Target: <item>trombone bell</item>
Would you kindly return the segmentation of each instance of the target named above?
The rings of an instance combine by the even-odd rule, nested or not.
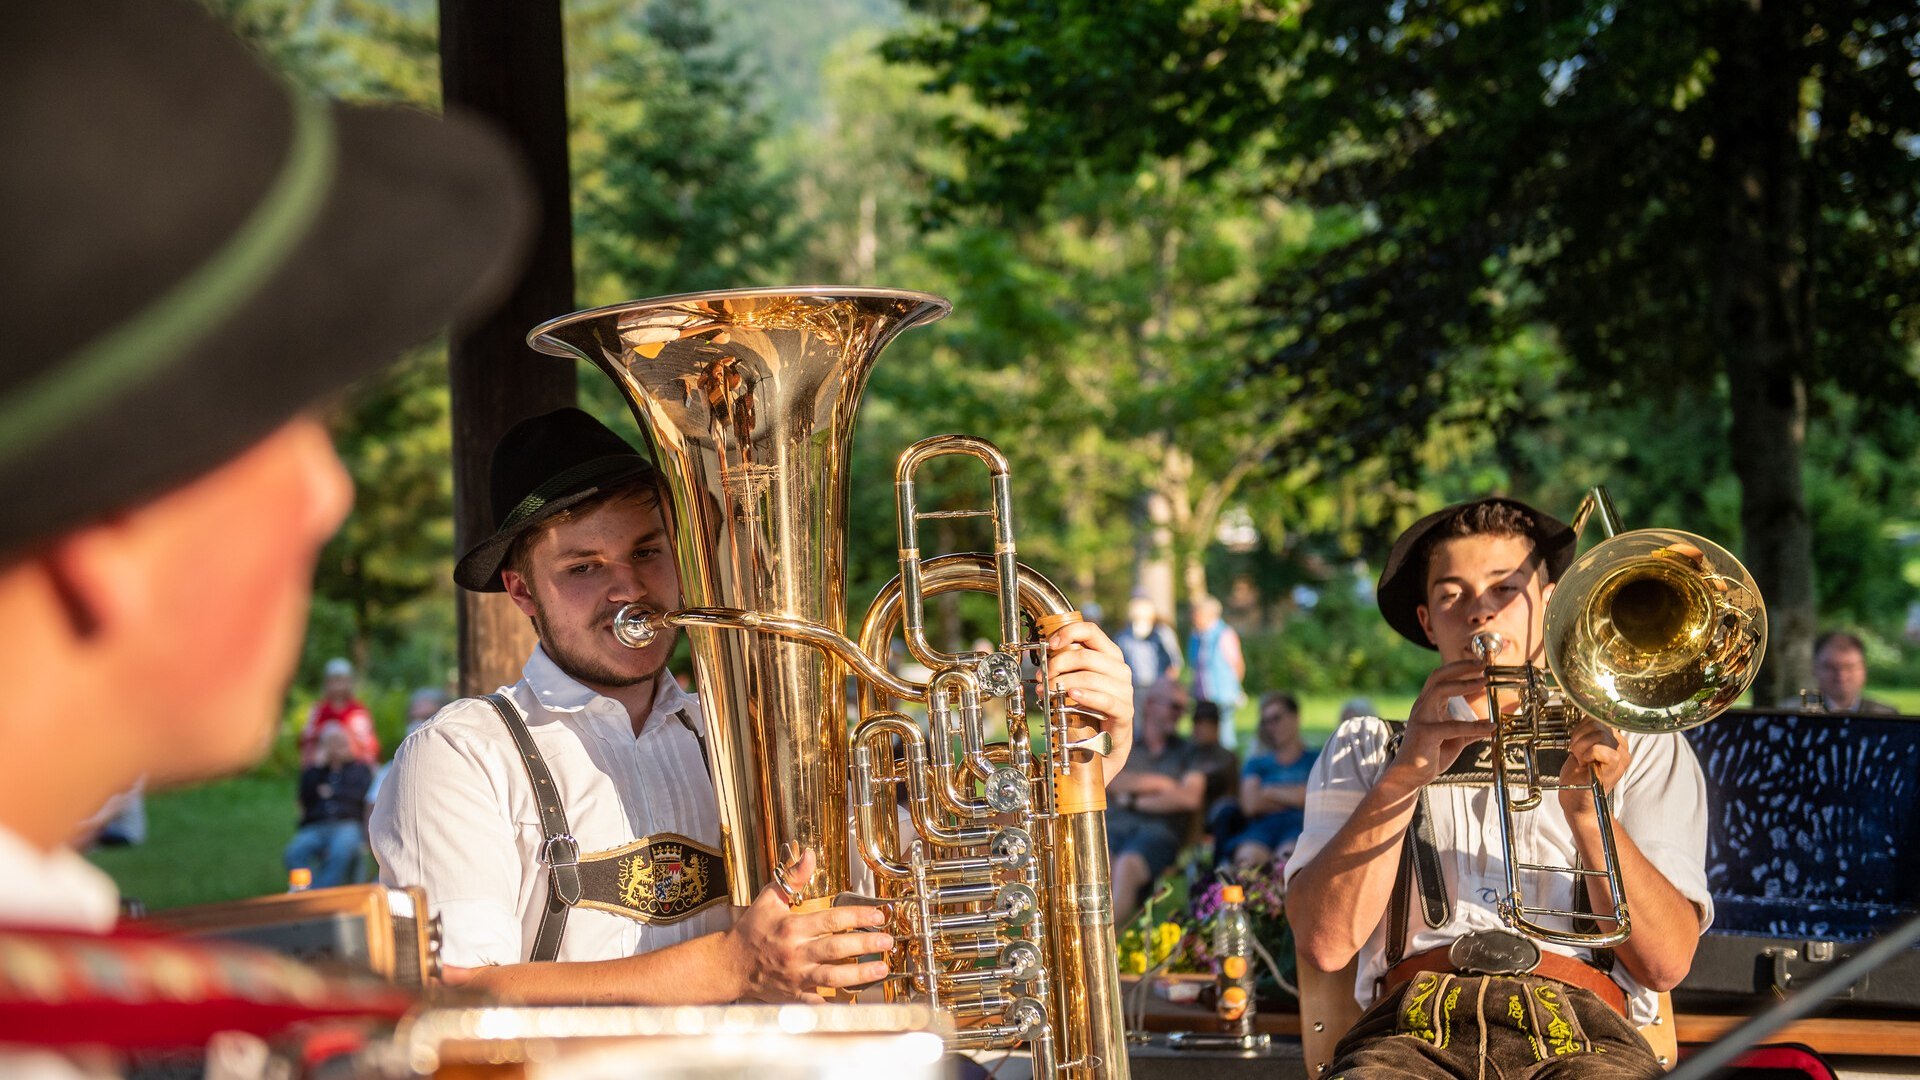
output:
[[[1545,610],[1545,651],[1556,682],[1577,709],[1619,729],[1643,733],[1679,731],[1705,723],[1735,703],[1755,678],[1768,635],[1765,608],[1750,574],[1727,550],[1696,534],[1666,529],[1644,529],[1609,538],[1577,559],[1563,576]]]

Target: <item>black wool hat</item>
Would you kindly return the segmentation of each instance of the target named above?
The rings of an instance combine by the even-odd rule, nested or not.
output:
[[[508,430],[497,445],[491,458],[489,493],[495,533],[468,550],[455,567],[454,578],[458,585],[473,591],[496,592],[505,590],[500,571],[515,540],[556,513],[585,502],[613,486],[637,478],[659,485],[659,471],[620,437],[584,411],[568,407],[524,420]]]
[[[1458,518],[1481,505],[1499,504],[1525,513],[1533,522],[1529,535],[1544,558],[1550,582],[1557,582],[1574,558],[1577,535],[1570,526],[1518,500],[1499,496],[1489,496],[1449,506],[1419,519],[1399,536],[1391,549],[1376,589],[1377,606],[1390,626],[1408,640],[1428,649],[1436,648],[1421,626],[1416,610],[1426,601],[1425,591],[1430,547],[1425,541]]]
[[[178,487],[257,442],[293,416],[499,296],[518,268],[535,219],[531,190],[511,149],[477,122],[409,110],[337,106],[295,91],[198,5],[179,0],[28,0],[8,8],[0,58],[0,341],[0,560]]]

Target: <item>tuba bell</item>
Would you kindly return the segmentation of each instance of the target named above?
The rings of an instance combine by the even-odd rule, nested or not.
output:
[[[1126,1078],[1100,759],[1111,747],[1096,721],[1047,684],[1026,685],[1024,665],[1046,666],[1046,635],[1080,616],[1055,586],[1016,559],[1007,459],[987,441],[955,434],[923,440],[901,456],[896,476],[900,573],[871,606],[856,641],[844,631],[844,560],[849,451],[856,409],[874,359],[902,330],[943,317],[951,305],[930,294],[868,288],[808,287],[679,295],[574,313],[535,327],[528,341],[539,352],[587,359],[611,377],[631,407],[671,488],[671,531],[686,607],[673,612],[627,607],[615,617],[615,636],[637,648],[668,627],[688,629],[706,718],[732,898],[743,905],[774,878],[789,851],[808,847],[818,854],[814,876],[794,891],[798,907],[826,906],[848,891],[853,848],[895,914],[887,999],[929,1003],[953,1019],[956,1049],[1030,1045],[1038,1077]],[[999,604],[1000,644],[980,652],[942,653],[925,639],[923,600],[953,590],[991,593]],[[917,470],[940,457],[971,459],[988,474],[989,505],[973,510],[921,511],[914,496]],[[926,556],[918,546],[919,522],[952,515],[991,520],[994,551]],[[924,683],[900,678],[886,666],[896,634],[931,675]],[[985,705],[1004,702],[1010,740],[988,742]],[[859,718],[850,728],[846,716],[848,676],[859,683]],[[926,706],[925,727],[898,707],[905,701]]]
[[[1500,806],[1508,891],[1495,905],[1505,924],[1538,940],[1595,949],[1617,945],[1630,935],[1631,925],[1612,833],[1610,803],[1597,778],[1591,784],[1604,854],[1603,867],[1555,866],[1519,860],[1516,850],[1517,816],[1537,808],[1545,791],[1559,790],[1558,764],[1569,747],[1571,729],[1582,715],[1629,733],[1678,732],[1707,722],[1735,703],[1757,675],[1768,635],[1765,605],[1751,576],[1734,556],[1705,537],[1667,528],[1623,532],[1605,488],[1595,487],[1584,498],[1571,524],[1576,536],[1596,513],[1605,539],[1571,562],[1545,606],[1543,636],[1550,675],[1530,665],[1491,665],[1485,670],[1489,715],[1495,718],[1492,755],[1495,794]],[[1577,894],[1591,878],[1605,878],[1613,910],[1578,913],[1528,902],[1521,872],[1572,875]],[[1501,650],[1499,635],[1484,631],[1472,640],[1483,659]],[[1566,920],[1569,928],[1543,924],[1542,916]],[[1584,920],[1595,929],[1576,929]]]

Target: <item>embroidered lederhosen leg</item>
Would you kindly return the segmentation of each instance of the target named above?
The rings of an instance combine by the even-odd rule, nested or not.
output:
[[[1474,976],[1424,972],[1374,1006],[1337,1047],[1330,1072],[1331,1080],[1404,1080],[1409,1076],[1447,1076],[1467,1080],[1658,1080],[1665,1071],[1636,1031],[1606,1004],[1588,991],[1536,976]]]

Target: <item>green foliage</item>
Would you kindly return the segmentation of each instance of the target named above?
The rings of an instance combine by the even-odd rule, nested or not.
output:
[[[739,56],[717,49],[704,0],[655,0],[639,25],[612,27],[605,61],[573,84],[587,101],[575,107],[574,184],[582,301],[590,305],[661,294],[729,287],[774,272],[796,250],[797,236],[785,178],[765,171],[756,154],[768,124],[749,104],[749,84],[741,76]]]
[[[1789,600],[1812,575],[1793,538],[1807,529],[1797,485],[1800,393],[1817,386],[1816,409],[1841,409],[1856,432],[1897,452],[1916,396],[1913,301],[1920,257],[1911,209],[1920,198],[1913,137],[1920,124],[1913,9],[1904,3],[1469,5],[1391,0],[1271,7],[1189,0],[1149,0],[1116,9],[1090,0],[937,5],[943,18],[892,41],[889,55],[931,67],[930,88],[967,92],[989,109],[948,126],[967,163],[937,189],[949,217],[983,206],[1024,221],[1090,176],[1141,174],[1174,165],[1214,189],[1280,194],[1316,208],[1322,230],[1268,265],[1256,301],[1258,345],[1242,359],[1247,380],[1288,401],[1297,421],[1275,448],[1273,476],[1304,476],[1321,502],[1329,475],[1358,476],[1371,490],[1344,500],[1367,522],[1406,522],[1440,491],[1584,486],[1535,456],[1536,439],[1594,442],[1588,424],[1618,439],[1675,444],[1667,428],[1635,426],[1688,404],[1685,429],[1718,428],[1722,449],[1695,442],[1664,462],[1634,446],[1602,446],[1602,461],[1653,466],[1623,479],[1692,519],[1727,506],[1713,476],[1740,475],[1739,523]],[[1838,486],[1810,472],[1815,492],[1868,481],[1849,458]],[[1811,496],[1828,529],[1846,529],[1837,501]],[[1815,550],[1843,557],[1832,532]]]

